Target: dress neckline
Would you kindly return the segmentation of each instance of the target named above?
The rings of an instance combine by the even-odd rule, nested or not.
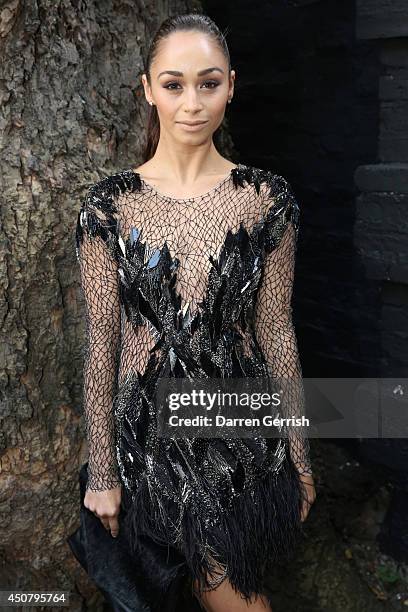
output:
[[[139,173],[132,168],[130,168],[130,171],[139,178],[140,182],[146,186],[149,190],[158,196],[165,199],[169,201],[180,202],[185,202],[199,200],[207,196],[211,195],[222,186],[230,180],[233,175],[237,170],[242,168],[242,164],[237,164],[236,166],[232,167],[226,176],[222,179],[208,191],[202,194],[197,195],[186,198],[177,198],[163,193],[157,189],[143,178],[140,173]]]

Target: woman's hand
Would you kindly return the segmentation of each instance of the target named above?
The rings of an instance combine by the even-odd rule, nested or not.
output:
[[[121,485],[112,489],[101,491],[93,491],[89,489],[86,492],[84,499],[84,506],[100,518],[103,525],[109,531],[113,537],[117,537],[119,530],[119,526],[118,517],[120,509],[121,499]]]
[[[301,521],[303,522],[306,518],[309,512],[311,506],[314,502],[316,498],[316,492],[313,477],[312,475],[304,474],[300,474],[300,479],[303,484],[304,496],[302,500]]]

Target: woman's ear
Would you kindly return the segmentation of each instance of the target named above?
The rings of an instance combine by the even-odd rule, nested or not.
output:
[[[230,73],[230,81],[228,98],[231,100],[233,96],[234,92],[235,71],[236,70],[231,70]]]
[[[152,98],[149,84],[145,73],[143,73],[141,78],[143,87],[144,87],[144,91],[147,102],[150,103],[150,102]]]

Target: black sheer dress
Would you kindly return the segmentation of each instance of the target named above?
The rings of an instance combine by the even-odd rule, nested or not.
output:
[[[165,196],[130,168],[94,183],[80,207],[76,230],[76,248],[86,309],[87,334],[84,359],[84,407],[89,458],[81,470],[81,526],[67,539],[75,556],[118,611],[177,611],[177,597],[182,585],[198,579],[202,590],[214,588],[227,577],[244,598],[266,592],[264,578],[270,566],[291,557],[303,528],[299,515],[305,490],[299,474],[312,474],[307,436],[293,428],[279,438],[167,438],[158,436],[154,393],[160,377],[275,377],[290,381],[283,395],[282,415],[292,416],[304,414],[304,389],[292,317],[291,302],[299,221],[299,206],[287,180],[271,171],[239,164],[213,188],[203,195],[182,199]],[[86,488],[99,492],[122,484],[122,501],[119,536],[115,539],[82,503]]]

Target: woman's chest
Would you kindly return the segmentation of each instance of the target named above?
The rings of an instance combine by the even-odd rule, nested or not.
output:
[[[119,209],[119,231],[125,250],[122,260],[122,275],[127,268],[127,281],[129,285],[131,273],[135,282],[137,275],[140,291],[146,295],[153,286],[159,294],[164,280],[170,281],[173,274],[174,291],[180,298],[182,304],[194,311],[207,294],[211,273],[223,274],[227,276],[239,274],[245,260],[248,266],[248,258],[256,255],[251,241],[254,237],[253,232],[260,215],[259,200],[248,196],[229,201],[217,202],[216,200],[203,206],[197,201],[187,201],[176,205],[158,201],[154,202],[139,200],[131,201],[127,200]],[[224,263],[223,271],[216,266]]]

